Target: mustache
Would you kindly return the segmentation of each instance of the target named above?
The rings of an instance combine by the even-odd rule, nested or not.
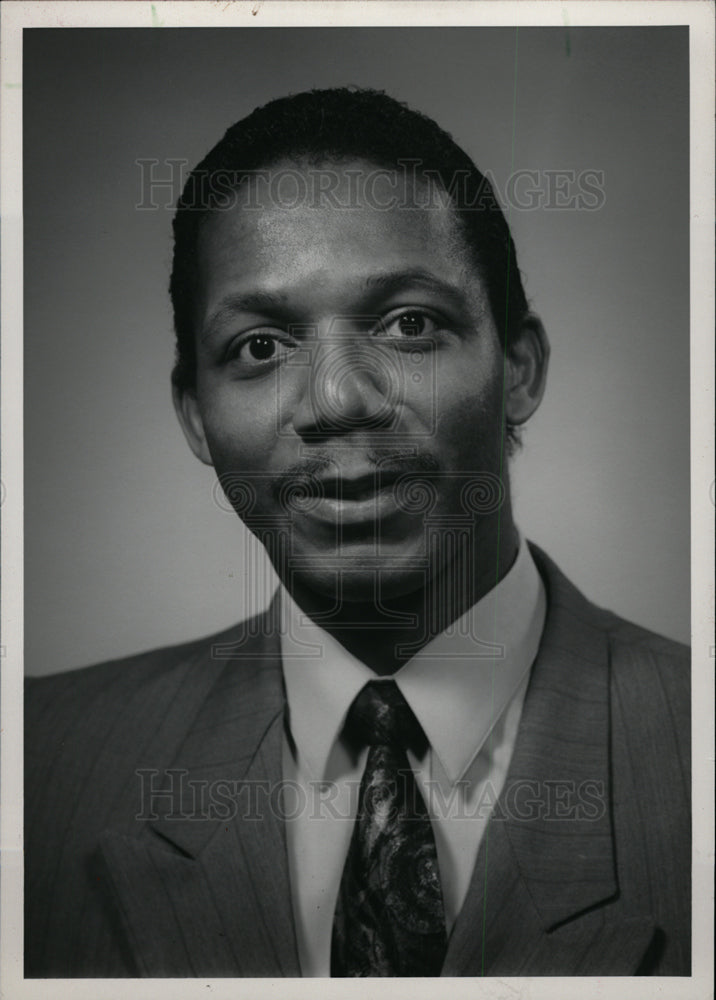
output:
[[[410,473],[417,474],[436,474],[441,470],[440,462],[433,454],[426,452],[416,453],[411,449],[370,451],[365,454],[366,463],[376,475],[384,474],[399,475]],[[321,452],[306,458],[287,467],[273,477],[270,484],[272,494],[277,500],[286,495],[286,490],[297,486],[306,485],[322,474],[340,467],[340,461],[337,456],[327,452]]]

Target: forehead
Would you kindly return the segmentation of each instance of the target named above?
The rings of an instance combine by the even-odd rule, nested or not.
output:
[[[452,207],[422,183],[401,172],[386,170],[362,161],[312,165],[285,161],[249,180],[229,198],[227,207],[213,212],[201,226],[198,249],[200,285],[208,296],[224,283],[258,285],[270,291],[289,282],[300,285],[303,281],[340,279],[360,281],[362,273],[413,267],[431,270],[437,277],[466,282],[477,275]]]

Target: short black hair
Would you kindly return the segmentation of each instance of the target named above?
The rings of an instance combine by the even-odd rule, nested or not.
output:
[[[420,165],[412,171],[441,185],[453,203],[460,228],[486,286],[489,302],[504,350],[519,330],[528,308],[510,229],[489,181],[451,137],[430,118],[378,90],[346,87],[304,92],[270,101],[231,127],[188,177],[173,220],[174,250],[170,287],[176,336],[176,359],[172,378],[179,389],[193,388],[196,376],[196,348],[193,311],[200,221],[218,207],[216,192],[232,177],[236,188],[250,174],[287,159],[306,159],[315,163],[358,159],[392,170],[405,170],[406,162]]]

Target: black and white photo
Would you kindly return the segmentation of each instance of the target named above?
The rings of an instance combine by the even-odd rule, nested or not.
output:
[[[705,260],[694,215],[693,24],[472,23],[328,23],[258,4],[226,26],[176,26],[178,5],[155,3],[147,25],[25,26],[22,34],[23,494],[24,801],[19,821],[23,980],[262,980],[408,978],[527,978],[546,989],[550,977],[703,983],[703,862],[704,740],[713,723],[698,716],[708,658],[692,520],[714,504],[694,459],[694,442],[709,440],[695,415],[695,271]],[[3,558],[9,511],[17,510],[3,419]],[[4,613],[4,671],[15,647]]]

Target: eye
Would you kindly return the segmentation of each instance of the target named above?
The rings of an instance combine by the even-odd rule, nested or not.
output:
[[[383,319],[380,325],[380,333],[385,336],[397,338],[426,337],[439,330],[439,322],[423,309],[411,308],[402,310]]]
[[[263,331],[252,333],[231,346],[228,353],[228,360],[237,361],[245,367],[258,367],[276,362],[288,354],[296,344],[289,338]]]

